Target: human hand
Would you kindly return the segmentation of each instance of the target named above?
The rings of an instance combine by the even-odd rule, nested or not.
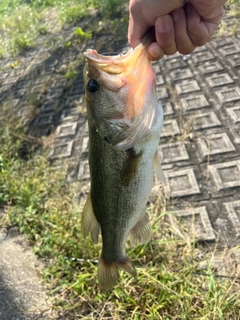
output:
[[[151,60],[159,60],[164,54],[171,55],[178,51],[183,54],[188,54],[192,52],[196,46],[202,46],[209,40],[220,22],[224,12],[223,7],[226,0],[190,0],[186,1],[182,0],[130,0],[129,7],[130,16],[129,17],[129,25],[128,36],[129,42],[132,47],[136,47],[140,42],[142,37],[149,28],[154,27],[153,31],[156,41],[152,42],[148,49],[149,56]]]

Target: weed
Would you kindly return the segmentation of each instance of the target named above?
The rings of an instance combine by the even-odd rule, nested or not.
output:
[[[100,245],[94,246],[89,239],[84,239],[81,233],[80,225],[82,202],[78,204],[74,200],[75,195],[82,187],[77,183],[69,185],[65,183],[64,175],[58,171],[51,168],[44,153],[44,149],[36,156],[30,152],[26,160],[22,159],[19,151],[26,140],[30,145],[29,150],[46,145],[43,137],[40,141],[28,135],[11,117],[5,117],[6,121],[0,125],[0,141],[1,145],[0,160],[0,205],[5,206],[11,223],[19,226],[21,232],[27,234],[29,239],[34,246],[34,251],[41,257],[48,258],[48,265],[43,274],[43,279],[51,286],[56,306],[66,319],[80,315],[89,318],[111,317],[113,319],[217,319],[238,319],[239,308],[238,301],[240,296],[236,281],[217,279],[209,266],[207,270],[208,277],[198,273],[198,256],[191,241],[185,241],[184,237],[176,238],[165,218],[173,213],[162,213],[158,210],[154,210],[155,214],[149,208],[149,213],[152,218],[153,230],[152,240],[147,244],[128,249],[128,255],[132,258],[138,272],[138,280],[133,279],[127,274],[122,272],[121,279],[118,284],[113,290],[106,293],[100,292],[97,286],[97,268],[92,259],[97,259],[100,251]],[[73,257],[81,260],[73,260]]]
[[[199,259],[197,251],[204,251],[199,245],[185,237],[177,237],[166,220],[166,216],[172,216],[171,212],[164,213],[158,208],[149,211],[153,224],[153,238],[147,245],[140,245],[134,248],[128,247],[128,253],[138,270],[138,280],[133,279],[127,274],[122,272],[120,281],[114,289],[108,292],[100,292],[97,285],[97,267],[95,263],[100,251],[100,245],[94,246],[89,239],[83,239],[80,226],[82,204],[76,203],[75,196],[81,189],[80,183],[67,184],[62,170],[53,170],[48,161],[46,147],[53,143],[53,137],[37,139],[29,135],[14,118],[8,115],[14,113],[9,106],[1,106],[0,133],[0,207],[5,209],[12,224],[18,225],[20,231],[27,234],[38,256],[46,258],[47,266],[43,274],[43,280],[48,284],[62,319],[92,319],[165,319],[178,320],[229,319],[238,320],[240,311],[239,302],[240,295],[238,279],[217,278],[210,263],[205,274],[200,274],[198,268]],[[39,31],[34,24],[43,21],[37,10],[54,5],[55,1],[51,0],[25,1],[24,9],[32,11],[32,31],[35,37]],[[21,20],[15,20],[19,22],[19,36],[26,34],[26,39],[19,44],[6,40],[14,53],[19,47],[32,45],[34,41],[21,24]],[[64,23],[80,18],[81,14],[74,16],[71,11],[67,11],[64,4],[68,1],[60,1],[58,11],[70,16],[63,18]],[[10,11],[14,14],[14,5],[21,2],[3,0],[0,6],[2,17]],[[73,62],[63,70],[71,80],[76,74],[77,64]],[[85,34],[79,27],[74,35],[80,39],[85,38]],[[27,143],[28,154],[23,157],[22,148]],[[109,28],[117,28],[118,20],[114,19]],[[186,131],[183,138],[188,136],[190,127],[182,128]],[[5,28],[5,36],[12,30],[10,26]],[[30,101],[35,105],[35,96],[29,96]],[[82,1],[78,6],[81,13]],[[112,1],[112,5],[116,7],[116,2]],[[7,26],[5,18],[2,23]],[[161,207],[161,200],[157,205]]]

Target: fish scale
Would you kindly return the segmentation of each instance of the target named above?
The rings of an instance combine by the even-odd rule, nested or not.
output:
[[[162,177],[160,163],[158,159],[157,152],[163,121],[162,107],[158,102],[156,91],[155,78],[151,63],[148,59],[147,50],[148,42],[145,38],[138,47],[129,51],[126,55],[106,57],[99,54],[93,49],[83,54],[87,61],[84,73],[84,78],[86,97],[89,132],[89,161],[91,186],[89,196],[83,210],[82,217],[82,231],[84,236],[90,233],[94,243],[98,242],[98,236],[101,231],[102,238],[102,251],[99,258],[98,275],[99,288],[109,290],[118,282],[120,268],[136,277],[136,271],[132,263],[126,254],[126,243],[129,236],[133,244],[147,242],[151,236],[151,227],[149,219],[146,213],[146,205],[153,185],[154,167],[160,179]],[[139,79],[140,74],[144,75],[144,80]],[[134,99],[133,94],[138,95],[138,99]]]

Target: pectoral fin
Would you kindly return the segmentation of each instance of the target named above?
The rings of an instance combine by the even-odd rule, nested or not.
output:
[[[132,148],[126,151],[127,155],[127,157],[123,165],[121,172],[121,178],[123,185],[128,185],[134,177],[135,177],[138,170],[140,161],[142,156],[142,152],[136,153],[134,149],[135,148]]]
[[[162,169],[160,161],[157,150],[154,157],[154,170],[156,174],[157,178],[165,184],[166,184],[166,180],[164,175]]]
[[[144,214],[135,226],[130,232],[130,240],[132,244],[132,245],[136,245],[139,241],[142,244],[148,242],[150,238],[152,233],[152,229],[150,221],[147,213],[144,213]]]
[[[93,243],[96,244],[98,243],[98,238],[100,230],[100,225],[95,216],[93,209],[91,197],[91,193],[89,193],[87,200],[83,209],[82,215],[82,219],[81,224],[83,236],[86,237],[90,232]]]

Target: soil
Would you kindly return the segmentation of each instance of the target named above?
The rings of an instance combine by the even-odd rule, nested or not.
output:
[[[41,277],[40,275],[44,265],[33,253],[31,247],[27,245],[27,241],[24,235],[20,234],[16,227],[11,227],[10,229],[4,228],[0,229],[0,319],[5,320],[52,319],[53,311],[52,313],[50,298],[46,295],[46,290],[40,282]]]

